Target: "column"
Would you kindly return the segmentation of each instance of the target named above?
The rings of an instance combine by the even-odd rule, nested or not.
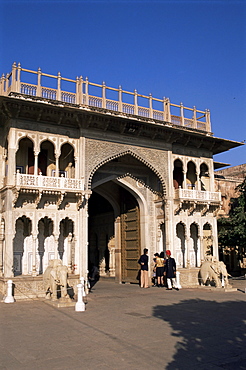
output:
[[[11,91],[16,92],[17,92],[16,87],[16,72],[17,66],[16,68],[16,63],[14,62],[12,66],[12,78]]]
[[[56,100],[62,101],[60,100],[62,100],[61,97],[61,76],[60,72],[58,72],[57,83],[57,91]]]
[[[106,108],[106,87],[105,82],[102,82],[102,108]]]
[[[88,77],[86,77],[85,86],[85,105],[89,105],[89,84]]]
[[[134,90],[134,114],[137,115],[138,115],[138,97],[137,90]]]
[[[15,235],[15,226],[13,220],[12,210],[12,206],[13,194],[11,189],[7,189],[6,192],[5,203],[6,207],[5,216],[5,241],[3,251],[3,266],[4,274],[5,278],[11,278],[14,276],[13,271],[13,239]]]
[[[149,94],[149,118],[153,118],[153,101],[152,94]]]
[[[18,63],[17,70],[17,76],[16,87],[16,91],[19,93],[21,93],[21,82],[20,78],[21,74],[21,67],[20,63]]]
[[[167,98],[165,98],[164,101],[164,120],[167,122],[171,122],[171,118],[170,105],[170,100]]]
[[[37,90],[36,92],[37,96],[42,97],[42,93],[41,82],[41,77],[42,73],[41,72],[41,68],[38,68],[38,73],[37,71],[38,76],[37,81]]]
[[[118,107],[118,111],[121,112],[122,112],[123,108],[122,101],[122,88],[123,87],[119,86],[118,93],[118,100],[119,102]]]
[[[72,247],[71,249],[72,243],[72,233],[69,233],[68,236],[68,244],[67,255],[68,259],[67,257],[68,265],[68,273],[71,273],[72,271]]]
[[[196,113],[196,108],[194,105],[193,110],[193,128],[197,128],[197,124]]]
[[[210,112],[208,109],[205,111],[206,121],[206,130],[209,132],[211,132],[211,127],[210,116]]]
[[[114,224],[115,230],[115,280],[117,283],[121,283],[122,281],[121,261],[121,222],[120,217],[117,217]]]
[[[59,154],[57,153],[55,153],[56,167],[55,172],[55,176],[58,177],[59,177]]]
[[[173,251],[172,244],[172,235],[173,231],[172,229],[173,227],[171,213],[171,200],[167,199],[165,205],[165,227],[166,245],[166,250],[170,250]]]
[[[3,252],[4,236],[4,220],[1,220],[0,227],[0,277],[4,276],[3,275]]]
[[[34,174],[35,176],[38,175],[38,158],[39,152],[36,152],[35,150],[34,155]]]
[[[182,101],[180,104],[180,109],[181,121],[181,125],[184,126],[184,109]]]
[[[37,276],[38,274],[36,266],[37,264],[37,258],[36,254],[37,250],[37,242],[38,244],[37,234],[34,233],[33,235],[33,239],[32,254],[32,276]]]
[[[16,148],[16,142],[15,133],[12,128],[11,130],[10,128],[8,139],[9,140],[8,145],[8,170],[7,181],[7,185],[12,185],[12,187],[15,183],[16,162],[16,151],[15,146]]]

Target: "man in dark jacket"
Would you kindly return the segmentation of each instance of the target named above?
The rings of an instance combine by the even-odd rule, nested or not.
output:
[[[140,284],[141,288],[148,288],[148,255],[148,250],[146,247],[144,250],[144,254],[140,256],[140,258],[138,261],[139,265],[140,263],[141,269]]]
[[[171,252],[170,250],[166,250],[166,257],[167,257],[164,268],[164,276],[166,276],[167,280],[167,284],[168,286],[167,290],[172,290],[172,286],[173,287],[177,290],[179,290],[176,283],[176,264],[175,259],[171,257]]]

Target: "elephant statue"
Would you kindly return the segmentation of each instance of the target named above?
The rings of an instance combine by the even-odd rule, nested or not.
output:
[[[58,285],[61,289],[61,298],[66,298],[68,297],[67,290],[67,284],[68,268],[62,264],[62,261],[58,259],[54,259],[49,261],[49,264],[44,273],[43,278],[44,284],[44,288],[46,293],[46,297],[47,299],[51,297],[52,300],[57,300],[57,287]]]
[[[218,261],[215,257],[211,257],[213,258],[206,259],[202,264],[200,268],[200,275],[201,281],[205,286],[209,281],[209,283],[214,282],[215,286],[220,288],[223,286],[229,287],[228,276],[229,276],[227,272],[226,266],[222,261]]]

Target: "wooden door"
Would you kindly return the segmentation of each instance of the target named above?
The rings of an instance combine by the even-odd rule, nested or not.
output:
[[[135,208],[128,210],[121,215],[121,235],[122,257],[122,281],[125,282],[136,283],[139,281],[137,279],[139,268],[138,260],[140,255],[140,233],[139,210],[137,206]]]

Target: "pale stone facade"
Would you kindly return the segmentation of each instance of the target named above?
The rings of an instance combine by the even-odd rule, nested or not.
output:
[[[203,112],[206,121],[200,122],[195,108],[192,119],[186,119],[183,113],[184,107],[180,105],[181,117],[171,115],[171,102],[164,98],[164,112],[154,111],[152,104],[154,98],[149,97],[149,108],[139,107],[137,103],[138,94],[134,92],[134,104],[124,104],[119,87],[119,100],[115,102],[106,100],[106,86],[102,85],[102,98],[90,96],[88,90],[89,82],[76,79],[76,93],[64,93],[60,86],[61,78],[58,74],[58,89],[53,89],[41,87],[41,73],[39,69],[37,86],[21,82],[20,72],[25,70],[14,65],[11,76],[2,77],[0,88],[1,129],[0,146],[0,213],[1,221],[0,244],[0,273],[3,282],[10,278],[16,279],[16,287],[23,277],[32,277],[32,294],[51,259],[60,259],[68,268],[70,279],[82,277],[86,278],[89,266],[93,264],[98,266],[102,275],[115,276],[116,282],[136,282],[137,260],[146,246],[149,250],[151,268],[153,253],[170,249],[177,262],[178,268],[181,273],[181,284],[192,285],[198,284],[197,277],[198,268],[206,255],[218,256],[216,213],[221,206],[221,197],[214,185],[213,155],[241,144],[213,137],[211,132],[208,111]]]

